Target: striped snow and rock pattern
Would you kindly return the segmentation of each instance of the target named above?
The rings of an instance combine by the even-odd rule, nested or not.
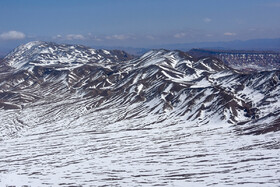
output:
[[[92,185],[127,186],[149,186],[153,185],[168,186],[183,186],[192,184],[209,185],[220,184],[257,186],[263,184],[274,186],[279,185],[280,146],[280,101],[279,70],[250,73],[245,73],[232,69],[216,58],[212,57],[197,59],[181,51],[153,50],[137,58],[120,51],[95,50],[82,46],[60,45],[54,43],[32,42],[17,48],[5,58],[0,71],[0,185],[61,186],[88,186]]]

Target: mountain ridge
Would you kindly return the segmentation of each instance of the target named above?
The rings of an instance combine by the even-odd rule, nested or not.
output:
[[[80,56],[76,59],[72,60],[69,58],[70,63],[65,63],[65,56],[70,54],[66,52],[70,49],[74,50],[72,56],[76,57],[76,54],[82,54],[90,49],[79,46],[62,45],[62,51],[64,50],[62,61],[56,56],[49,59],[51,50],[41,56],[41,51],[46,51],[46,47],[51,49],[58,44],[34,42],[18,48],[4,59],[4,63],[8,66],[16,70],[7,75],[2,82],[0,89],[5,90],[23,90],[44,85],[53,87],[56,84],[63,84],[67,92],[79,93],[84,97],[92,98],[96,101],[86,108],[88,109],[103,105],[105,101],[112,100],[121,96],[124,103],[129,102],[132,104],[157,100],[159,108],[154,113],[160,113],[173,108],[181,102],[179,98],[183,96],[185,91],[190,90],[195,91],[198,95],[197,89],[210,90],[214,97],[220,98],[222,103],[231,101],[230,104],[224,105],[220,118],[227,118],[226,122],[233,123],[245,123],[244,119],[250,122],[252,116],[256,117],[258,112],[254,108],[252,102],[257,104],[256,101],[249,99],[249,96],[254,98],[252,94],[254,89],[261,87],[262,93],[258,93],[265,100],[265,91],[263,87],[269,86],[270,79],[277,85],[279,84],[279,70],[263,72],[257,74],[245,73],[231,68],[220,60],[212,57],[195,58],[181,51],[157,50],[152,50],[138,58],[133,58],[129,57],[123,61],[123,56],[117,56],[109,51],[99,50],[94,52],[93,62],[90,53]],[[35,101],[39,98],[44,99],[39,93],[29,95],[29,99],[25,99],[20,92],[11,92],[12,98],[18,97],[16,104],[5,105],[2,101],[3,108],[23,108],[25,102]],[[256,82],[256,86],[250,86],[250,81],[246,83],[247,79],[260,79],[257,77],[262,77],[269,82],[264,85],[260,85]],[[190,119],[195,115],[199,117],[201,112],[208,110],[202,102],[200,108],[194,113],[190,113],[188,119]],[[19,54],[27,54],[27,59],[30,59],[31,53],[31,60],[22,59]],[[223,83],[231,80],[232,88]],[[185,106],[192,106],[192,99]],[[38,51],[38,46],[43,45],[43,49]],[[265,102],[258,98],[259,105]],[[102,55],[106,55],[107,60],[102,59]],[[177,114],[182,113],[189,113],[186,111],[177,112]],[[118,101],[114,106],[121,105]],[[113,60],[108,59],[108,55],[111,59],[115,55]],[[275,97],[279,97],[276,91]],[[243,120],[239,121],[239,115]],[[249,95],[243,97],[242,94]],[[227,110],[232,111],[227,114]],[[155,109],[150,108],[151,112]],[[35,49],[35,53],[31,52]],[[62,54],[60,50],[58,54]],[[1,94],[5,93],[9,94],[5,91]],[[218,91],[219,94],[214,94]],[[212,110],[207,111],[212,113]],[[46,56],[48,60],[44,59]],[[58,82],[52,80],[59,80]]]

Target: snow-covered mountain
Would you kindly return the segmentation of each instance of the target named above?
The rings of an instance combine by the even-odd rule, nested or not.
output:
[[[131,58],[130,55],[122,51],[117,51],[97,50],[83,46],[79,45],[58,45],[54,43],[43,42],[39,41],[34,41],[18,47],[11,53],[7,55],[5,59],[9,66],[16,68],[22,68],[20,69],[36,66],[43,66],[47,67],[54,66],[57,68],[62,67],[74,68],[86,64],[97,63],[108,64]]]
[[[275,184],[279,182],[276,174],[279,170],[279,166],[280,92],[280,70],[245,73],[231,68],[215,57],[194,58],[187,53],[180,51],[152,50],[140,57],[133,57],[121,51],[96,50],[81,46],[65,45],[43,42],[32,42],[18,47],[4,59],[0,73],[0,117],[1,123],[0,156],[0,165],[3,184],[9,183],[9,176],[15,175],[26,182],[39,183],[43,181],[53,185],[58,185],[53,178],[53,169],[60,174],[63,185],[90,185],[93,178],[97,185],[122,185],[129,184],[138,185],[145,181],[149,184],[160,185],[180,185],[198,182],[200,176],[204,176],[201,184],[236,184],[244,183],[259,184],[263,183]],[[268,166],[270,161],[276,164],[268,169],[272,174],[267,177],[265,169],[260,169],[260,164]],[[28,177],[34,172],[35,179]],[[81,174],[75,174],[80,168]],[[233,180],[225,180],[229,176]],[[261,183],[256,182],[257,177]]]

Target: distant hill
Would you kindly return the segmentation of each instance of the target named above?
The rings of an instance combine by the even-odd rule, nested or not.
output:
[[[195,48],[217,50],[221,51],[224,50],[235,50],[266,51],[275,51],[280,52],[280,38],[275,38],[277,39],[259,39],[249,40],[243,41],[239,40],[224,42],[198,42],[190,43],[168,44],[151,46],[144,48],[122,47],[97,47],[95,46],[94,48],[106,49],[110,50],[115,49],[122,50],[133,55],[138,56],[142,55],[152,49],[160,49],[177,50],[188,51]]]
[[[280,52],[272,51],[263,51],[241,50],[220,50],[198,49],[193,49],[187,52],[189,53],[189,54],[197,58],[210,57],[215,57],[221,60],[232,68],[242,70],[267,70],[280,69]]]
[[[265,50],[280,51],[280,38],[275,38],[277,39],[259,39],[249,40],[243,41],[239,40],[224,42],[201,42],[189,43],[169,44],[157,46],[154,46],[154,48],[162,48],[174,50],[175,49],[182,50],[184,51],[189,50],[193,48],[199,48],[214,49],[218,49],[223,50],[221,49],[228,50],[258,50],[262,51]]]
[[[280,52],[280,38],[276,38],[274,39],[256,39],[243,41],[239,40],[223,42],[201,42],[185,43],[169,44],[165,44],[150,46],[139,47],[119,46],[96,46],[92,45],[91,47],[95,48],[96,49],[118,50],[122,50],[126,52],[135,56],[140,56],[152,49],[160,49],[177,50],[188,51],[195,48],[213,50],[244,50],[271,51],[275,51]],[[0,58],[3,57],[13,50],[14,46],[10,48],[6,46],[7,47],[0,47]]]

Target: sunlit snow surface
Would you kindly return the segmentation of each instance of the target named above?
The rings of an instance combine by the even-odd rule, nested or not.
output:
[[[67,109],[62,110],[66,104],[64,100],[55,104],[44,105],[11,112],[5,111],[0,111],[1,121],[8,125],[7,129],[16,128],[16,122],[11,120],[19,119],[28,126],[18,130],[14,134],[6,132],[2,136],[0,143],[0,186],[12,185],[45,186],[100,186],[104,185],[113,186],[190,186],[222,185],[267,186],[278,186],[280,182],[279,178],[280,172],[279,131],[262,135],[239,135],[233,131],[234,127],[229,124],[225,124],[214,117],[209,124],[202,125],[198,122],[191,122],[172,118],[172,114],[153,115],[121,121],[117,120],[123,112],[134,106],[127,106],[123,108],[112,108],[100,111],[96,110],[92,111],[83,110],[83,106],[89,101],[82,100],[74,105],[80,107],[79,111],[71,104]]]

